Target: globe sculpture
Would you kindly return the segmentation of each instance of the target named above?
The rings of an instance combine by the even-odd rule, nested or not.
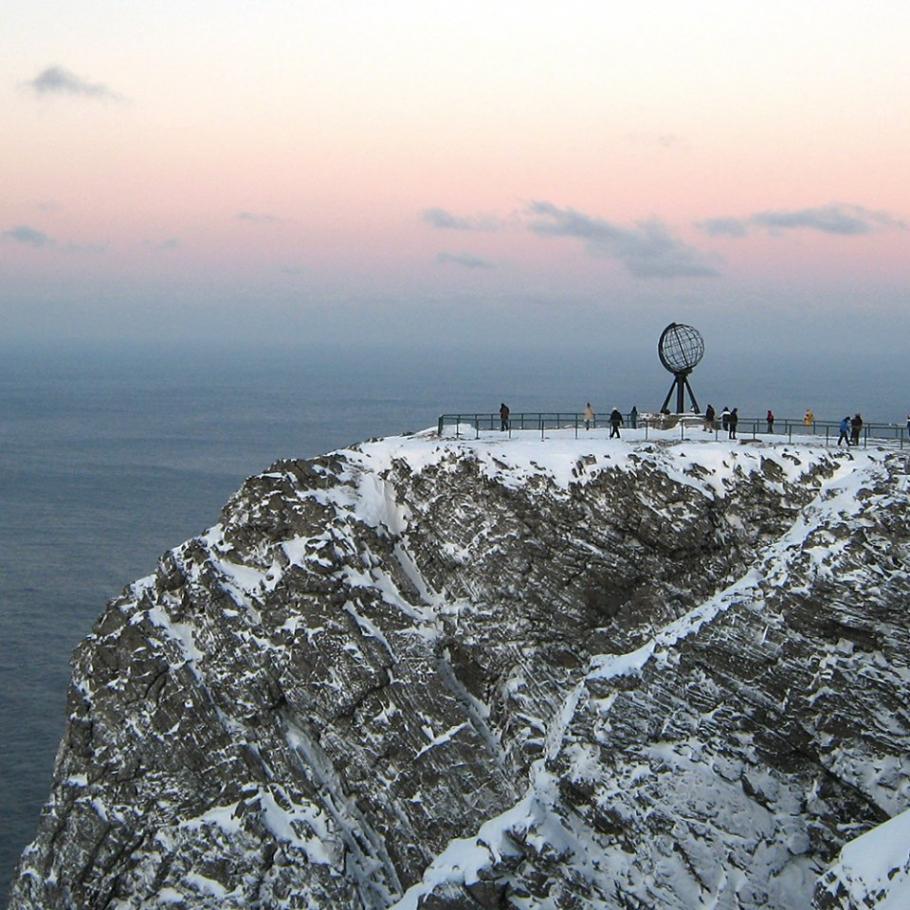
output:
[[[662,332],[658,345],[658,352],[660,360],[665,369],[674,374],[674,380],[660,410],[666,411],[671,398],[676,390],[676,414],[683,413],[685,409],[685,396],[687,392],[693,409],[697,413],[698,407],[695,397],[688,380],[688,376],[704,355],[704,342],[699,332],[689,325],[671,323]]]

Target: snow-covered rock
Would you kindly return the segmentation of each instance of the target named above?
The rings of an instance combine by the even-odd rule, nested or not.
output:
[[[878,449],[841,451],[805,444],[633,438],[616,441],[553,431],[548,438],[441,440],[431,433],[373,441],[309,461],[283,461],[245,483],[210,530],[165,554],[155,574],[133,584],[111,603],[75,656],[67,729],[58,755],[52,796],[18,871],[11,908],[468,908],[765,908],[909,906],[906,810],[910,809],[907,456]]]

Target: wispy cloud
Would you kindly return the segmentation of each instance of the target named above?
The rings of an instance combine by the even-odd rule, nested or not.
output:
[[[158,241],[145,241],[145,245],[154,251],[163,252],[167,252],[177,250],[181,245],[180,240],[175,237],[171,237]]]
[[[584,241],[590,253],[615,259],[623,264],[632,275],[642,278],[709,277],[719,274],[701,252],[673,235],[667,226],[657,219],[638,222],[632,227],[623,227],[569,208],[561,208],[547,201],[534,201],[527,211],[538,220],[530,221],[529,229],[540,236],[577,238]]]
[[[732,218],[733,217],[720,217],[705,220],[698,223],[697,227],[704,232],[711,236],[719,236],[742,237],[748,233],[748,220]]]
[[[283,219],[273,214],[268,213],[245,211],[241,211],[235,215],[236,220],[257,224],[274,224],[281,223]]]
[[[77,96],[118,101],[124,100],[122,96],[102,83],[92,83],[59,66],[49,66],[31,80],[22,83],[23,87],[40,96],[60,95]]]
[[[19,225],[0,232],[0,239],[39,249],[49,249],[66,253],[101,253],[106,251],[106,245],[95,244],[91,243],[59,242],[42,231],[27,225]]]
[[[887,212],[867,209],[861,206],[835,203],[824,206],[795,210],[782,210],[757,212],[743,218],[725,217],[708,219],[698,223],[697,227],[711,236],[743,237],[756,230],[763,230],[773,234],[796,230],[810,230],[840,236],[861,236],[885,230],[908,230],[907,223]]]
[[[81,243],[76,243],[70,242],[59,248],[68,253],[87,254],[98,254],[106,252],[107,248],[107,244]]]
[[[632,144],[647,146],[655,146],[659,148],[668,149],[675,146],[678,147],[685,144],[685,140],[681,137],[673,133],[665,132],[657,132],[637,131],[627,134],[627,138]]]
[[[446,230],[492,232],[498,231],[502,226],[502,222],[491,216],[458,216],[440,208],[425,209],[421,214],[421,220],[434,228]]]
[[[26,225],[19,225],[2,232],[2,237],[7,240],[26,245],[38,248],[55,246],[55,241],[45,233],[41,231]]]
[[[441,252],[436,256],[436,261],[441,264],[452,264],[471,269],[490,269],[495,268],[495,263],[469,253],[464,252],[460,253]]]

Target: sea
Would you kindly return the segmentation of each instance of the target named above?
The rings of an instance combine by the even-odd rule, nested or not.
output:
[[[217,522],[221,506],[244,480],[282,457],[309,457],[371,437],[434,427],[440,413],[496,412],[503,401],[514,411],[581,411],[589,400],[598,411],[659,408],[672,380],[651,350],[567,346],[526,348],[513,341],[471,349],[385,345],[369,346],[174,345],[165,343],[22,345],[0,346],[0,899],[6,894],[18,857],[33,837],[50,785],[54,756],[64,728],[70,655],[112,598],[130,581],[153,572],[161,553]],[[817,417],[835,419],[860,410],[868,419],[904,423],[909,405],[895,376],[896,363],[836,364],[809,356],[725,351],[701,365],[690,378],[702,405],[738,407],[742,416],[763,415],[770,406],[780,418],[798,417],[811,405]]]

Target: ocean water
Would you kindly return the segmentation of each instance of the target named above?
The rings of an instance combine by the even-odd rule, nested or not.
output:
[[[0,896],[5,895],[18,855],[33,836],[49,787],[55,751],[63,730],[70,654],[103,610],[106,601],[132,580],[152,572],[161,553],[216,522],[221,505],[246,477],[263,469],[279,457],[306,457],[366,438],[431,427],[441,412],[492,412],[505,399],[514,410],[581,410],[588,399],[603,413],[613,406],[657,408],[671,383],[650,350],[433,350],[383,349],[227,350],[162,347],[103,348],[86,346],[0,351],[0,792]],[[742,414],[761,414],[771,406],[780,418],[799,415],[811,404],[820,419],[862,409],[870,419],[901,420],[908,410],[894,364],[863,365],[832,375],[829,364],[782,357],[770,369],[766,358],[728,351],[698,369],[692,380],[702,404],[739,406]]]

